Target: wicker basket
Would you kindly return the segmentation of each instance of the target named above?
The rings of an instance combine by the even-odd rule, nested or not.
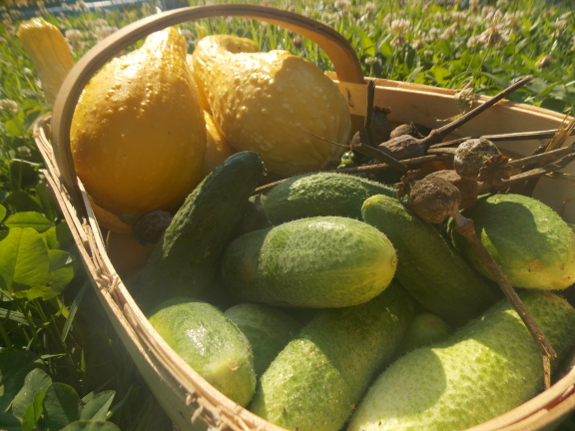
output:
[[[69,133],[72,116],[81,91],[92,75],[118,52],[153,32],[185,21],[216,16],[240,16],[269,22],[292,30],[314,41],[331,59],[336,72],[328,74],[339,86],[349,103],[350,111],[356,119],[366,114],[366,84],[356,55],[346,40],[331,28],[299,15],[271,8],[251,5],[215,5],[180,9],[155,15],[126,26],[91,49],[73,68],[62,87],[52,113],[40,118],[35,125],[35,138],[46,164],[46,176],[73,234],[84,264],[99,298],[117,332],[158,401],[180,431],[207,429],[255,430],[278,431],[282,429],[261,419],[228,399],[211,386],[178,356],[157,334],[135,303],[108,258],[102,235],[82,185],[77,179],[69,148]],[[486,423],[474,427],[472,431],[551,430],[575,408],[575,367],[569,371],[549,389],[522,405]],[[453,91],[386,80],[377,80],[375,100],[378,105],[391,107],[390,120],[400,122],[413,121],[431,127],[437,127],[437,118],[448,118],[458,113]],[[504,101],[499,103],[457,131],[460,136],[555,129],[564,121],[564,116],[550,111]],[[575,195],[567,183],[543,177],[534,195],[557,209],[561,208],[563,201]],[[503,142],[500,147],[507,152],[523,155],[530,154],[539,143],[529,142]],[[575,221],[575,211],[566,211],[565,216],[568,221]],[[482,97],[475,103],[482,103],[487,99]]]

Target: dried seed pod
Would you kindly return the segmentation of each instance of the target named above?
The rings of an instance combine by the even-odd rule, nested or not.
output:
[[[460,192],[460,200],[459,208],[462,209],[470,207],[476,202],[479,191],[479,185],[477,181],[466,178],[462,178],[454,169],[446,169],[433,172],[427,175],[426,178],[441,178],[456,186]]]
[[[443,178],[436,176],[427,176],[421,180],[417,181],[411,188],[407,204],[414,213],[427,222],[435,224],[440,224],[456,212],[459,213],[459,206],[461,199],[461,194],[458,188],[453,184]]]
[[[402,124],[397,127],[391,131],[389,138],[395,138],[404,135],[408,135],[412,136],[416,138],[422,138],[428,135],[431,131],[431,129],[423,125],[410,122],[411,123]]]
[[[133,227],[133,233],[138,242],[144,245],[151,243],[157,243],[171,222],[172,216],[169,212],[161,210],[156,210],[144,215]]]
[[[501,154],[500,151],[494,143],[484,138],[479,138],[475,139],[470,139],[459,145],[456,151],[453,162],[454,168],[459,175],[463,178],[474,180],[478,179],[480,169],[482,168],[485,162],[493,156]]]
[[[392,111],[388,108],[374,107],[371,119],[371,127],[374,143],[376,145],[389,139],[392,128],[391,124],[386,115]],[[360,130],[355,133],[350,142],[351,146],[360,144],[371,145],[368,138],[364,125],[362,124]]]

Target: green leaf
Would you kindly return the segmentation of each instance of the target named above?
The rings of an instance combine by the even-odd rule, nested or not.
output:
[[[382,43],[380,48],[380,52],[386,57],[388,58],[392,58],[394,54],[394,51],[390,44],[386,41],[387,42]]]
[[[55,225],[42,214],[38,212],[32,211],[28,211],[26,212],[19,212],[12,215],[8,217],[4,223],[5,226],[9,228],[22,228],[29,227],[34,229],[40,233],[45,232]]]
[[[353,26],[352,29],[359,39],[360,46],[363,54],[369,56],[375,56],[375,45],[373,41],[369,38],[364,30],[357,26]]]
[[[116,425],[111,422],[102,421],[86,420],[80,420],[70,424],[60,431],[121,431]]]
[[[42,233],[44,239],[48,248],[51,249],[64,249],[73,239],[72,235],[66,222],[62,222],[57,225],[52,227],[46,231]]]
[[[105,420],[115,395],[115,391],[104,391],[90,397],[89,401],[87,401],[83,408],[81,412],[80,419]]]
[[[24,119],[17,116],[5,122],[5,132],[7,136],[12,137],[17,137],[25,135],[26,131],[24,127]]]
[[[14,292],[37,286],[44,286],[47,280],[50,262],[47,248],[39,233],[31,228],[14,228],[9,231],[9,235],[0,242],[0,287],[9,292]]]
[[[10,179],[13,190],[19,190],[33,185],[37,183],[38,179],[37,171],[38,163],[35,163],[20,159],[12,159],[9,166],[10,174]]]
[[[43,392],[36,393],[32,402],[27,408],[23,415],[22,422],[22,431],[31,431],[35,428],[38,421],[42,415],[43,411],[42,405],[44,398],[46,394]]]
[[[28,193],[24,191],[17,191],[9,194],[9,195],[4,201],[4,205],[9,205],[13,207],[15,211],[13,212],[31,211],[42,212],[42,207],[38,199],[32,196]]]
[[[22,419],[29,405],[33,403],[37,393],[46,393],[52,382],[52,380],[46,372],[39,368],[35,368],[27,374],[22,388],[14,398],[12,404],[12,411],[15,416]]]
[[[47,184],[45,182],[41,182],[36,185],[35,193],[40,202],[43,209],[43,212],[48,219],[54,222],[58,216],[58,211],[52,202]]]
[[[81,406],[80,399],[73,387],[62,383],[53,383],[48,390],[44,402],[44,417],[45,423],[48,429],[60,430],[72,422],[80,419],[80,410]]]
[[[32,370],[36,368],[43,368],[44,364],[38,355],[30,351],[24,351],[8,349],[0,349],[0,410],[4,411],[11,400],[20,390],[24,382],[26,375]],[[3,403],[4,398],[11,395],[10,399],[8,403]]]
[[[2,205],[0,205],[0,222],[4,219],[7,213],[7,212],[6,208]]]
[[[88,287],[90,283],[89,281],[86,281],[78,293],[69,309],[69,313],[66,319],[62,332],[61,338],[63,342],[65,341],[74,321],[77,311],[80,305],[83,298],[84,294]]]

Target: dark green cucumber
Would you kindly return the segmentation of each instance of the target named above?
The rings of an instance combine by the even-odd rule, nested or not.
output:
[[[299,331],[303,325],[287,314],[280,310],[274,307],[262,304],[252,303],[242,303],[232,306],[223,313],[230,318],[246,336],[252,347],[254,358],[254,368],[257,376],[261,376],[273,360],[277,355]]]
[[[361,207],[365,199],[376,194],[384,194],[390,196],[396,196],[396,188],[355,176],[344,174],[322,172],[318,173],[301,175],[290,178],[274,187],[268,194],[264,202],[264,211],[271,223],[275,225],[291,220],[307,217],[320,216],[340,216],[361,219]]]
[[[362,214],[365,222],[374,226],[387,235],[396,249],[398,257],[396,277],[408,292],[432,312],[437,314],[451,324],[459,326],[479,314],[496,301],[492,283],[472,268],[439,232],[435,227],[423,221],[411,212],[397,199],[382,195],[376,195],[367,199],[362,208]]]
[[[130,285],[130,290],[141,307],[146,310],[171,297],[184,296],[196,296],[208,289],[218,273],[220,258],[244,212],[248,199],[263,175],[264,165],[258,153],[245,151],[234,154],[216,168],[197,186],[174,216],[169,226],[155,248],[147,264]]]
[[[413,313],[414,301],[396,281],[387,290],[367,303],[353,307],[320,311],[280,353],[260,379],[252,402],[249,407],[251,411],[270,422],[289,430],[308,431],[336,431],[340,430],[374,377],[393,356]]]
[[[252,398],[256,383],[251,345],[246,337],[233,322],[221,311],[211,304],[186,298],[173,298],[163,303],[150,313],[149,321],[166,343],[187,363],[213,386],[229,398],[245,407]]]

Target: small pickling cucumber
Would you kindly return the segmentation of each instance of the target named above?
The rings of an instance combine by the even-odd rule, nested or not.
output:
[[[265,168],[258,153],[245,151],[234,154],[216,168],[197,186],[174,216],[169,226],[155,248],[146,265],[129,286],[132,293],[142,309],[147,310],[167,299],[180,296],[196,297],[209,289],[219,270],[219,260],[225,248],[230,241],[250,196],[263,174]]]
[[[253,364],[253,354],[249,341],[234,323],[221,311],[211,304],[186,298],[175,298],[167,301],[150,312],[149,321],[158,333],[177,354],[207,381],[230,399],[243,406],[248,404],[254,392],[256,380]]]
[[[348,174],[321,172],[320,173],[306,174],[293,177],[286,180],[276,186],[268,193],[263,205],[265,213],[272,224],[276,225],[294,219],[317,216],[340,216],[361,219],[361,207],[365,199],[376,194],[396,195],[396,189],[391,186]]]
[[[373,227],[358,220],[342,217],[312,217],[290,221],[277,226],[248,233],[236,239],[227,247],[222,260],[222,280],[231,295],[241,301],[255,302],[284,307],[332,308],[358,305],[375,297],[387,287],[394,275],[397,262],[394,247],[384,234]]]
[[[463,211],[464,216],[472,218],[477,235],[501,269],[510,283],[515,287],[553,290],[558,289],[565,289],[575,283],[575,235],[566,222],[551,208],[538,200],[527,196],[515,194],[497,194],[479,199],[473,206]],[[491,277],[489,272],[482,261],[461,235],[456,234],[450,224],[454,244],[484,276]]]
[[[396,277],[408,292],[429,310],[445,319],[450,324],[458,326],[477,316],[497,300],[493,290],[493,283],[478,272],[463,258],[439,232],[435,227],[417,217],[398,200],[384,195],[376,195],[367,199],[363,205],[362,212],[364,221],[385,233],[397,250],[398,262]]]
[[[391,286],[380,295],[368,302],[357,306],[339,309],[321,310],[280,353],[259,380],[254,398],[249,407],[252,412],[272,423],[292,431],[338,431],[349,417],[373,378],[392,357],[413,314],[414,301],[398,283],[392,282]]]
[[[519,316],[507,300],[503,299],[479,318],[472,321],[443,341],[428,347],[419,348],[402,357],[385,370],[376,380],[365,395],[351,419],[348,431],[403,431],[414,430],[437,431],[457,431],[474,427],[506,412],[529,400],[544,389],[544,376],[541,352]],[[550,292],[522,292],[521,298],[559,356],[551,363],[554,370],[575,346],[575,309],[564,299]]]
[[[302,325],[295,319],[289,315],[275,307],[262,304],[252,303],[242,303],[232,306],[223,313],[232,320],[246,336],[252,347],[254,358],[254,368],[257,376],[261,376],[276,356],[300,330]]]

